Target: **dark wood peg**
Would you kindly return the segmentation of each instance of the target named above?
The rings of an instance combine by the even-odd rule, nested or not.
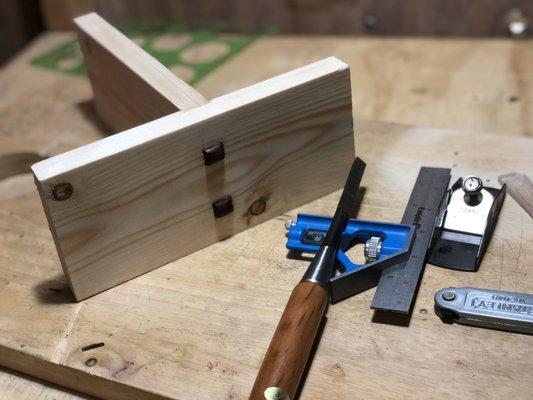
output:
[[[204,162],[206,166],[214,164],[224,159],[225,157],[225,152],[223,142],[215,142],[207,145],[202,149],[202,153],[204,158]]]
[[[225,216],[233,212],[234,208],[233,209],[232,197],[228,195],[221,198],[212,203],[213,210],[215,218],[220,218]]]

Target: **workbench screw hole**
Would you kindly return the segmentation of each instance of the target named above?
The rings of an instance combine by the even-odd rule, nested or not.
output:
[[[66,182],[62,182],[64,183],[59,183],[53,187],[52,192],[54,198],[58,201],[62,201],[67,199],[70,198],[73,192],[73,188],[71,184]]]
[[[97,359],[95,358],[90,358],[85,361],[85,365],[88,367],[91,367],[97,364]]]
[[[376,16],[372,15],[365,15],[363,18],[363,24],[364,28],[368,31],[374,31],[378,26],[378,19]]]

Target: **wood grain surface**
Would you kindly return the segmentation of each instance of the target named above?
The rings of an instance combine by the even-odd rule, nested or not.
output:
[[[33,400],[37,399],[42,400],[95,400],[94,398],[41,380],[6,369],[0,368],[0,399],[5,400]]]
[[[509,173],[498,177],[498,181],[503,185],[504,183],[507,187],[507,193],[514,198],[533,219],[533,183],[527,175],[519,173]]]
[[[356,111],[355,117],[421,126],[510,135],[533,136],[533,71],[529,67],[533,62],[533,40],[477,39],[367,39],[315,36],[279,36],[259,38],[245,50],[199,82],[195,89],[208,98],[218,97],[284,72],[333,55],[349,64]],[[47,129],[53,130],[56,145],[60,142],[65,143],[75,136],[86,144],[107,130],[94,116],[91,90],[86,79],[49,71],[29,64],[30,60],[75,38],[71,33],[51,33],[42,36],[30,47],[3,70],[0,79],[3,96],[0,102],[5,132],[23,134],[25,139],[49,138],[40,131]],[[33,114],[40,113],[41,124],[33,124],[26,107],[29,103]]]
[[[75,19],[80,46],[84,56],[85,65],[91,80],[94,97],[94,104],[100,117],[114,133],[125,130],[181,110],[188,110],[209,102],[202,95],[171,72],[154,58],[94,12]]]
[[[263,360],[250,395],[250,400],[273,400],[287,397],[293,400],[300,382],[328,302],[328,297],[326,291],[318,285],[310,282],[299,282],[292,291]],[[271,395],[266,395],[270,389]]]
[[[258,76],[264,78],[283,71],[289,66],[294,68],[322,57],[332,55],[341,59],[350,66],[356,118],[364,118],[412,125],[496,133],[504,135],[520,135],[533,136],[533,70],[529,67],[533,62],[533,40],[516,41],[500,39],[489,40],[387,39],[357,39],[345,37],[266,37],[256,42],[234,60],[220,67],[216,73],[206,77],[196,88],[207,97],[215,97],[219,91],[227,92],[254,82]]]
[[[21,367],[39,375],[46,371],[53,381],[67,375],[58,363],[89,378],[90,383],[82,379],[79,388],[98,392],[97,375],[116,382],[114,388],[132,386],[142,399],[146,385],[156,385],[162,397],[183,399],[246,398],[292,287],[300,278],[308,262],[286,258],[283,218],[275,219],[80,304],[73,305],[31,176],[27,173],[0,180],[0,327],[2,347],[12,349],[22,362]],[[398,222],[421,164],[453,168],[453,179],[465,173],[478,173],[495,186],[497,177],[513,170],[531,175],[531,140],[518,137],[532,133],[531,105],[531,70],[526,67],[533,54],[532,41],[403,39],[293,38],[264,38],[207,77],[195,88],[212,98],[333,53],[350,64],[356,107],[357,152],[368,164],[363,184],[366,189],[359,217]],[[409,328],[372,322],[373,314],[369,309],[373,290],[331,307],[320,344],[299,398],[446,399],[528,399],[532,391],[529,369],[533,358],[531,337],[456,325],[444,326],[432,312],[434,291],[445,286],[476,286],[533,293],[531,218],[508,196],[483,265],[475,275],[427,267]],[[3,155],[13,149],[49,156],[100,139],[104,131],[91,106],[91,90],[88,80],[30,66],[29,60],[73,37],[70,33],[45,34],[0,73],[0,112]],[[83,399],[0,370],[0,398],[4,400]],[[298,211],[332,214],[340,191],[288,213],[291,218]],[[363,121],[363,117],[450,128],[445,130]],[[80,347],[101,341],[106,345],[83,353]],[[96,366],[86,367],[87,358],[98,358]],[[38,357],[20,358],[20,350]],[[36,360],[43,360],[45,368],[37,369]]]
[[[200,107],[184,112],[175,113],[35,164],[32,168],[65,273],[76,299],[81,300],[230,236],[343,186],[344,173],[354,156],[354,145],[350,77],[347,65],[335,58],[328,58],[220,97]],[[224,161],[205,167],[202,150],[206,144],[223,141],[225,153]],[[232,198],[234,212],[221,218],[214,218],[212,203],[229,194]],[[59,202],[53,193],[58,185],[69,183],[73,188],[72,197]]]

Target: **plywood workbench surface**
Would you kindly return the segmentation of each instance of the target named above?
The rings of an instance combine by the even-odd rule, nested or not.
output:
[[[0,358],[33,374],[65,384],[72,380],[89,391],[112,398],[245,399],[289,294],[308,263],[286,258],[282,216],[80,303],[72,303],[32,179],[26,174],[0,180]],[[478,173],[496,185],[497,175],[515,170],[532,176],[533,132],[533,71],[528,67],[533,61],[531,41],[481,40],[441,40],[267,37],[260,39],[207,76],[195,87],[209,99],[330,55],[335,55],[350,65],[356,118],[356,151],[369,165],[362,185],[366,188],[359,217],[398,222],[420,165],[452,167],[453,179],[465,173]],[[300,398],[376,399],[401,398],[508,398],[527,399],[533,390],[530,370],[533,359],[533,337],[444,324],[432,312],[434,292],[444,286],[465,285],[533,292],[533,222],[511,198],[507,197],[493,240],[480,270],[472,275],[428,266],[409,328],[372,322],[371,291],[331,307],[323,335]],[[89,82],[83,77],[69,76],[31,66],[27,61],[71,37],[66,34],[46,34],[0,73],[0,158],[17,152],[22,161],[49,156],[102,137],[102,127],[91,107]],[[0,370],[0,399],[65,399],[84,398]],[[294,211],[331,214],[340,193],[336,192]],[[82,353],[79,348],[95,342],[105,342],[105,346]],[[369,122],[360,118],[429,126],[424,128],[380,122]],[[99,360],[92,368],[85,364],[90,357]]]

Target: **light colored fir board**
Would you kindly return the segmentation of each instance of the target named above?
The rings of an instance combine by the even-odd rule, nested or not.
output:
[[[140,47],[95,13],[91,13],[74,19],[77,30],[81,49],[83,53],[86,67],[92,84],[95,105],[99,115],[114,132],[125,130],[180,110],[187,110],[206,103],[206,99],[194,89],[175,75]]]
[[[215,99],[209,103],[186,112],[179,112],[38,163],[32,167],[63,267],[76,298],[81,300],[278,215],[283,212],[342,187],[346,171],[354,156],[351,90],[348,66],[335,58],[329,58]],[[206,145],[217,141],[223,141],[226,156],[223,161],[205,167],[201,149]],[[228,194],[232,197],[234,212],[221,218],[214,218],[212,203]],[[67,182],[73,186],[73,195],[65,201],[56,201],[52,193],[55,186]],[[253,212],[250,206],[256,202],[263,203],[264,212]]]
[[[168,399],[246,399],[292,287],[298,282],[308,262],[286,258],[284,220],[300,212],[331,214],[340,195],[339,191],[290,212],[84,301],[74,304],[60,267],[38,196],[35,192],[2,201],[0,224],[0,363],[103,398],[114,399],[152,398],[156,395]],[[373,312],[369,308],[373,290],[329,307],[327,323],[302,392],[301,399],[354,399],[354,392],[368,399],[390,399],[392,393],[400,399],[528,398],[533,388],[529,370],[533,359],[533,337],[458,325],[445,325],[433,314],[433,296],[438,289],[449,286],[473,286],[533,293],[533,221],[511,197],[506,198],[491,242],[478,273],[467,273],[428,266],[424,275],[409,328],[372,323]],[[497,177],[509,169],[533,174],[530,156],[533,150],[532,139],[476,134],[357,121],[358,153],[368,164],[362,184],[365,190],[359,218],[399,222],[420,166],[452,167],[452,181],[467,173],[479,174],[487,184],[497,185]],[[82,353],[80,347],[103,341],[105,346]],[[98,364],[88,368],[85,362],[94,357]]]

